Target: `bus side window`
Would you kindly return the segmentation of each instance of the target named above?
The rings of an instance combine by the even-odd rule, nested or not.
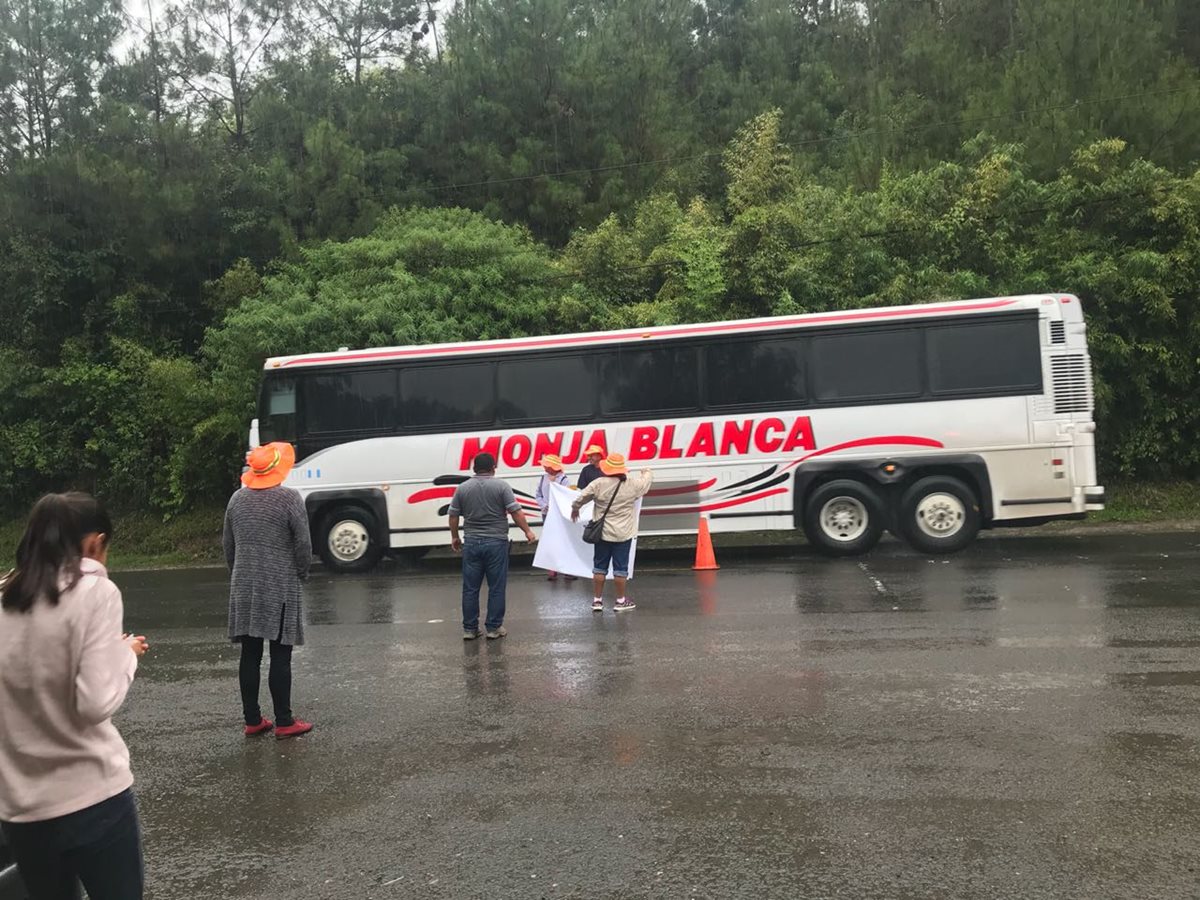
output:
[[[805,348],[802,338],[727,342],[706,346],[707,364],[707,405],[711,407],[769,404],[802,404],[806,398],[805,369]]]
[[[1020,321],[969,323],[931,327],[928,331],[928,351],[930,387],[934,394],[974,392],[1009,392],[1040,393],[1042,389],[1041,350],[1037,318],[1031,317]]]
[[[812,344],[812,373],[815,397],[822,402],[847,401],[885,401],[893,398],[918,396],[923,390],[922,333],[917,329],[868,331],[856,333],[820,335],[814,337]]]
[[[289,376],[267,378],[263,388],[259,418],[259,441],[264,444],[276,441],[295,442],[297,438],[296,419],[296,378]]]
[[[696,347],[668,345],[643,349],[618,348],[601,358],[601,376],[599,385],[603,414],[653,413],[696,409],[699,405],[698,353]]]
[[[448,427],[491,424],[495,411],[494,367],[492,363],[467,363],[463,364],[444,364],[406,368],[401,372],[402,424],[410,428]]]
[[[580,353],[543,358],[528,358],[502,359],[498,364],[498,411],[501,421],[512,423],[545,421],[550,422],[591,419],[595,413],[594,406],[595,390],[592,357]]]
[[[396,423],[396,370],[388,368],[356,371],[324,372],[307,376],[304,393],[305,403],[305,429],[307,433],[334,434],[341,432],[385,431],[394,428]]]

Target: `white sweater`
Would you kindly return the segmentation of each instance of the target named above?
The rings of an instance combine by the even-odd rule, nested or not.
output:
[[[0,820],[12,822],[43,821],[81,810],[119,794],[133,784],[128,750],[110,718],[122,704],[136,672],[137,658],[123,638],[123,608],[121,595],[100,563],[86,559],[81,562],[83,577],[52,606],[40,598],[27,613],[5,610],[0,615]]]

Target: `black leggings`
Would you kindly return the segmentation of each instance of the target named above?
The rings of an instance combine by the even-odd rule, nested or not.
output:
[[[242,637],[240,641],[242,646],[239,670],[239,681],[246,725],[258,725],[262,718],[259,702],[260,673],[264,642],[262,638]],[[273,703],[277,726],[287,726],[294,723],[290,706],[292,677],[291,668],[292,647],[273,640],[270,644],[270,664],[268,684]]]
[[[139,822],[132,790],[126,791],[84,810],[53,819],[30,823],[3,823],[3,832],[15,859],[31,900],[78,900],[80,880],[92,900],[140,900],[143,896],[143,864]]]

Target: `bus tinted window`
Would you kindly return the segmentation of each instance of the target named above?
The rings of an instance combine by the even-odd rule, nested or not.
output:
[[[494,387],[493,366],[489,363],[438,365],[404,370],[401,374],[402,424],[408,428],[485,424],[492,422],[494,405]]]
[[[919,395],[922,390],[922,362],[921,333],[918,329],[823,335],[814,337],[811,351],[814,394],[819,401],[867,401]]]
[[[931,327],[928,331],[928,359],[931,390],[935,393],[974,391],[1005,391],[1024,390],[1040,392],[1042,385],[1040,344],[1037,318],[1029,318],[1024,320],[951,325]]]
[[[498,363],[498,412],[502,421],[511,422],[588,418],[594,414],[594,380],[591,359],[585,356],[563,356],[549,358],[504,360]]]
[[[313,374],[305,377],[305,423],[307,431],[313,433],[328,433],[346,431],[375,431],[391,429],[396,425],[396,371],[383,369],[351,372]]]
[[[616,414],[696,409],[699,403],[697,352],[693,347],[662,346],[657,348],[630,350],[622,348],[608,352],[602,359],[599,389],[603,414]]]
[[[805,388],[803,344],[799,337],[775,340],[748,341],[708,346],[706,350],[707,370],[707,403],[711,406],[724,406],[744,404],[771,404],[793,401],[799,403],[805,399]]]

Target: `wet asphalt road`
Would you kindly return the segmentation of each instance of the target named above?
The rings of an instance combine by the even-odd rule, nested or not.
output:
[[[128,627],[147,633],[153,645],[119,723],[132,749],[146,836],[150,898],[805,898],[1195,897],[1199,862],[1200,535],[994,537],[951,559],[928,559],[888,543],[864,561],[829,561],[805,554],[735,561],[705,580],[676,560],[645,561],[629,592],[640,604],[635,613],[592,615],[585,585],[550,584],[528,568],[513,571],[505,641],[462,643],[455,574],[438,565],[356,578],[312,578],[308,643],[296,656],[295,707],[318,727],[299,741],[242,738],[233,648],[224,641],[225,581],[220,570],[117,575],[126,595]]]

